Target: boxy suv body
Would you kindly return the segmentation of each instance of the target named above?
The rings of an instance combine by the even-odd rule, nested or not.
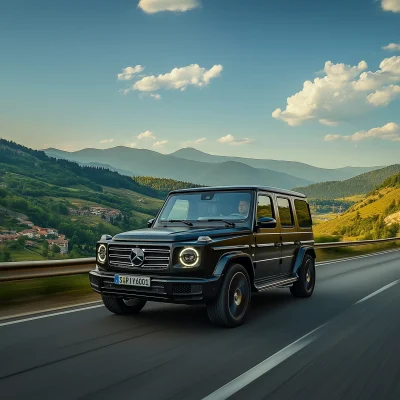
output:
[[[186,304],[205,303],[210,320],[217,325],[232,327],[242,324],[248,312],[252,293],[259,292],[275,287],[289,287],[292,294],[297,297],[309,297],[313,293],[315,284],[315,255],[311,216],[307,199],[303,194],[283,189],[255,186],[237,186],[184,189],[170,192],[157,217],[149,221],[147,229],[140,229],[111,236],[103,235],[97,246],[97,259],[96,268],[90,272],[90,281],[92,289],[101,294],[105,306],[112,312],[118,314],[134,314],[139,312],[148,301],[154,301]]]

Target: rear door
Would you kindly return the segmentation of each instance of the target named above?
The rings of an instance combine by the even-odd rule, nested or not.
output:
[[[294,256],[299,245],[297,231],[295,224],[292,202],[290,196],[277,195],[277,205],[279,216],[281,239],[282,237],[282,247],[280,271],[281,274],[289,274],[292,270],[294,260]]]
[[[273,201],[274,197],[272,194],[264,192],[259,192],[257,200],[256,221],[255,242],[255,266],[256,264],[255,274],[256,280],[269,278],[279,274],[280,270],[280,264],[279,264],[281,255],[280,238],[280,231],[278,225],[274,228],[257,227],[257,221],[261,218],[265,217],[276,218],[276,213]]]

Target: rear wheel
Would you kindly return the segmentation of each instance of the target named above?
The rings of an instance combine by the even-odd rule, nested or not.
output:
[[[249,275],[244,267],[240,264],[235,264],[231,266],[226,275],[216,299],[212,303],[208,304],[207,309],[208,316],[211,322],[216,325],[226,327],[235,327],[241,325],[245,320],[250,303],[251,297],[251,291]]]
[[[301,266],[298,271],[299,280],[294,283],[290,290],[293,296],[303,298],[310,297],[314,290],[316,277],[315,268],[315,264],[314,259],[311,255],[307,254],[304,257],[303,262]]]
[[[102,295],[102,299],[104,304],[107,309],[113,313],[121,315],[137,314],[143,308],[146,303],[146,300],[137,298],[133,299],[125,299],[109,296]]]

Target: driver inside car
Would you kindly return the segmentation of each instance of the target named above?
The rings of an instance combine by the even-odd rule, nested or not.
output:
[[[247,217],[249,209],[249,205],[248,201],[244,200],[241,200],[239,203],[238,208],[239,214],[244,217]]]

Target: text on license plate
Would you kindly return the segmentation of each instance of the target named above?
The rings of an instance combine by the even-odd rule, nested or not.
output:
[[[119,275],[115,275],[114,278],[114,282],[115,284],[119,284],[135,286],[139,286],[150,287],[150,277],[137,276]]]

